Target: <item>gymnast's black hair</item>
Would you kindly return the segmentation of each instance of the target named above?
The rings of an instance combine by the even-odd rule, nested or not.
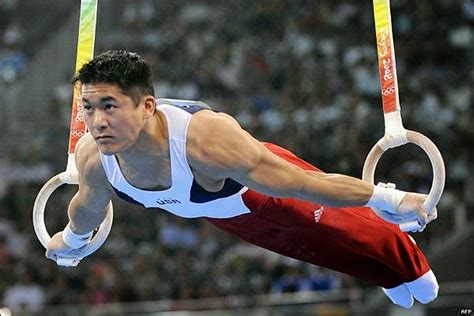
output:
[[[146,64],[145,60],[136,53],[120,50],[109,50],[97,56],[82,66],[80,70],[75,75],[73,79],[73,83],[78,81],[82,84],[97,84],[102,83],[116,85],[138,105],[144,95],[154,95],[153,81],[150,67]]]

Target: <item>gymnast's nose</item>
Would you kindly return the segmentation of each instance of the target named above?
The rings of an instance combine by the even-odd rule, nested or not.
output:
[[[98,131],[101,131],[107,128],[109,124],[107,118],[106,114],[102,111],[99,110],[94,112],[94,116],[92,122],[92,128]]]

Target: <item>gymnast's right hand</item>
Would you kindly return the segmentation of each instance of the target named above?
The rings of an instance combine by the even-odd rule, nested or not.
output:
[[[77,234],[72,231],[69,223],[62,232],[56,233],[48,243],[46,253],[46,257],[52,260],[56,261],[57,264],[63,266],[77,266],[82,258],[78,258],[76,250],[81,248],[85,246],[92,238],[93,232],[89,232],[84,234]]]
[[[64,241],[63,237],[63,233],[62,231],[55,234],[47,244],[45,256],[49,259],[53,260],[53,261],[57,262],[58,258],[67,258],[80,259],[78,258],[74,258],[74,255],[72,253],[75,249],[67,245]]]

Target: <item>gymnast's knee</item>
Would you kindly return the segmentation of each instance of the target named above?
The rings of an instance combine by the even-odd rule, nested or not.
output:
[[[405,284],[414,298],[422,304],[426,304],[432,301],[436,298],[438,294],[439,286],[435,276],[433,272],[430,269],[429,271],[417,279],[413,281],[406,283]]]

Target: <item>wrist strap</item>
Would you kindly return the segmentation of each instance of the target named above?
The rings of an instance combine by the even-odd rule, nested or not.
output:
[[[371,197],[365,206],[380,209],[392,213],[397,213],[398,208],[400,204],[406,193],[406,192],[399,190],[395,189],[389,185],[379,183],[377,186],[374,186],[374,190]]]
[[[68,224],[63,231],[62,236],[64,243],[69,247],[73,249],[77,249],[82,247],[86,245],[91,239],[93,234],[93,232],[91,232],[83,234],[77,234],[72,231],[70,227],[69,222]]]

